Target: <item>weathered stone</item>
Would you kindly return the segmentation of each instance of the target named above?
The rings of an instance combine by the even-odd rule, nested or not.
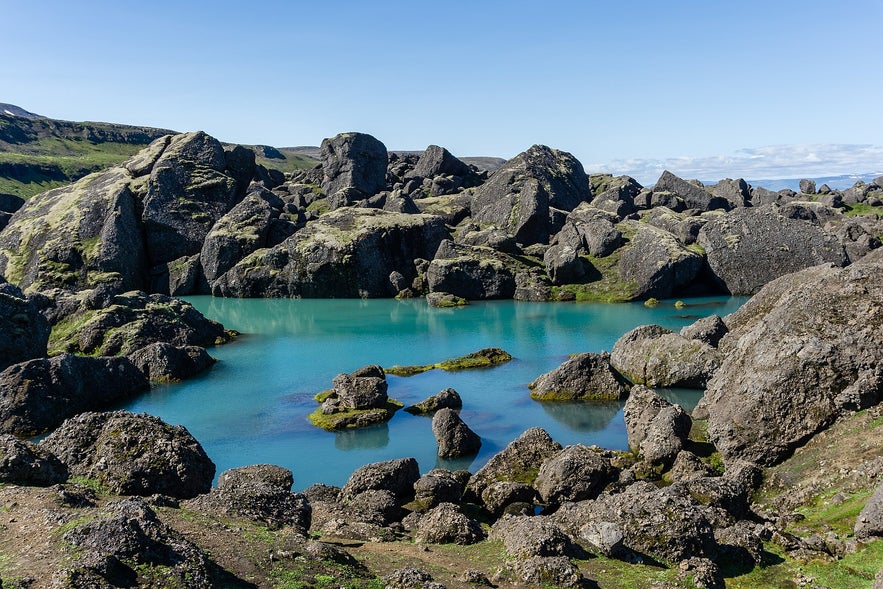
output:
[[[447,292],[469,300],[504,299],[512,298],[515,291],[515,272],[524,267],[522,263],[508,255],[485,247],[459,245],[446,240],[439,246],[437,254],[430,264],[426,274],[426,279],[431,292]]]
[[[676,387],[703,388],[718,368],[721,361],[720,354],[708,344],[699,340],[687,338],[657,325],[645,325],[636,328],[622,336],[616,343],[610,356],[610,362],[614,369],[635,383],[661,387]]]
[[[715,314],[700,319],[690,325],[683,327],[679,332],[682,337],[692,340],[698,340],[716,348],[720,340],[727,332],[727,327],[721,317]]]
[[[607,557],[614,557],[620,554],[623,550],[623,543],[624,535],[620,526],[614,523],[601,521],[602,522],[589,522],[580,529],[578,537],[588,543],[591,550]]]
[[[421,155],[414,169],[413,174],[420,177],[427,178],[432,178],[441,175],[467,177],[472,175],[472,169],[466,164],[452,155],[447,149],[436,145],[429,145]]]
[[[532,428],[527,430],[500,452],[490,458],[486,464],[473,475],[467,487],[470,492],[477,497],[481,497],[482,493],[487,486],[495,482],[502,481],[532,483],[544,461],[554,456],[561,450],[561,446],[551,438],[547,432],[541,428]]]
[[[882,482],[868,499],[865,505],[859,514],[854,527],[854,532],[857,539],[864,540],[874,537],[878,537],[883,536],[883,484]]]
[[[209,491],[215,472],[215,466],[198,443],[183,426],[170,426],[158,418],[144,414],[137,415],[123,410],[106,413],[83,413],[66,421],[40,443],[41,447],[55,454],[68,468],[72,475],[88,477],[105,486],[110,492],[123,495],[151,495],[157,493],[179,498],[189,498]]]
[[[333,391],[341,406],[347,409],[368,409],[384,407],[388,399],[387,392],[388,387],[384,371],[380,366],[373,365],[364,367],[350,374],[339,374],[333,380]]]
[[[442,469],[434,469],[421,477],[414,485],[415,501],[420,504],[421,508],[430,509],[441,503],[459,503],[465,488],[465,481],[456,473]]]
[[[428,572],[413,568],[407,568],[403,569],[398,569],[382,579],[387,589],[445,589],[444,585],[434,582],[432,577]]]
[[[537,492],[535,488],[529,484],[514,482],[501,481],[492,483],[485,487],[481,494],[481,499],[488,511],[496,517],[499,517],[506,511],[507,507],[513,504],[528,504],[532,506],[536,501],[537,497]]]
[[[578,567],[567,558],[562,556],[546,557],[539,556],[515,560],[513,563],[506,565],[524,582],[536,586],[575,587],[582,587],[585,581]]]
[[[546,504],[556,505],[568,501],[577,501],[594,498],[614,476],[616,472],[609,459],[601,454],[598,450],[581,445],[567,446],[561,453],[543,463],[533,484]]]
[[[558,285],[577,283],[581,282],[586,278],[586,273],[582,262],[576,250],[571,246],[558,244],[549,248],[544,255],[544,263],[548,274],[553,284]]]
[[[592,353],[576,354],[552,371],[539,377],[528,385],[533,399],[544,401],[606,400],[619,400],[625,398],[628,393],[628,382],[610,366],[610,356],[605,352],[600,354]]]
[[[419,470],[416,460],[412,458],[405,458],[369,464],[361,467],[353,472],[341,491],[341,498],[345,500],[365,491],[370,490],[386,490],[393,493],[403,501],[414,497],[414,485],[420,477]]]
[[[378,139],[363,133],[341,133],[332,138],[324,139],[321,145],[322,170],[324,175],[322,186],[323,193],[330,196],[342,190],[353,189],[359,194],[358,198],[366,198],[386,188],[386,173],[388,158],[386,147]]]
[[[618,272],[622,280],[633,284],[634,298],[667,298],[678,292],[696,279],[704,264],[703,257],[699,254],[686,248],[670,233],[640,222],[626,221],[627,226],[635,232],[628,247],[623,249],[618,268]]]
[[[651,464],[661,464],[666,467],[671,465],[678,453],[682,450],[690,430],[692,421],[679,405],[673,405],[647,387],[638,385],[633,387],[624,410],[629,447],[638,452]]]
[[[485,535],[479,522],[463,514],[456,505],[449,503],[441,503],[420,518],[415,538],[416,542],[443,544],[454,543],[462,545],[474,544],[484,539]]]
[[[458,409],[462,408],[463,404],[460,396],[457,391],[451,388],[446,388],[438,393],[414,405],[405,408],[405,411],[412,414],[423,414],[435,412],[443,408]]]
[[[48,486],[66,481],[68,477],[67,468],[50,452],[45,449],[30,442],[18,439],[14,436],[6,434],[0,434],[0,484],[11,484],[33,486]]]
[[[735,205],[727,199],[713,194],[702,187],[682,179],[666,170],[657,181],[653,189],[655,193],[661,191],[667,191],[675,194],[683,200],[687,208],[708,211],[718,209],[730,210]]]
[[[15,285],[3,282],[0,286],[0,370],[23,361],[46,356],[50,330],[48,322],[33,302],[29,301]]]
[[[455,458],[477,454],[481,446],[481,438],[471,430],[453,409],[447,408],[442,408],[435,413],[432,422],[432,430],[438,445],[438,457],[443,458]]]
[[[751,196],[750,187],[743,178],[733,179],[727,178],[719,181],[716,185],[708,187],[709,191],[716,196],[723,198],[732,203],[738,207],[749,206]]]
[[[159,382],[174,382],[187,379],[207,370],[216,362],[203,347],[195,346],[177,346],[163,342],[157,342],[130,353],[128,357],[132,362],[150,381]]]
[[[574,550],[573,543],[567,535],[556,525],[547,518],[528,516],[505,516],[494,524],[489,535],[489,540],[501,540],[507,553],[511,556],[518,559],[525,559],[537,556],[545,557],[554,556],[569,556]]]

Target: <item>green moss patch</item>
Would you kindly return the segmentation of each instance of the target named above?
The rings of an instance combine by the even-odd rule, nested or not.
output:
[[[402,408],[404,404],[394,399],[387,399],[386,407],[362,410],[352,410],[328,414],[323,414],[321,406],[308,416],[310,423],[327,431],[339,431],[349,429],[354,429],[384,423],[392,418],[396,411]]]
[[[499,348],[486,348],[464,356],[450,359],[438,363],[423,365],[400,366],[396,365],[385,369],[385,373],[404,377],[422,373],[430,370],[437,369],[448,371],[455,371],[494,367],[508,362],[513,359],[510,354]]]

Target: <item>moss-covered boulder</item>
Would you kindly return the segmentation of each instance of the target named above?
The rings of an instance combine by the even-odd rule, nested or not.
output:
[[[321,403],[320,407],[309,416],[309,421],[314,425],[330,431],[359,428],[385,422],[392,418],[395,412],[403,407],[402,403],[388,397],[385,372],[380,366],[370,365],[359,369],[350,374],[342,373],[333,378],[333,389],[316,394],[316,400]]]
[[[440,246],[426,273],[426,281],[431,292],[444,292],[469,300],[500,299],[512,298],[516,290],[516,274],[529,268],[524,261],[488,247],[457,244],[451,241],[443,241]]]
[[[479,350],[463,356],[449,359],[438,363],[423,365],[400,366],[396,365],[386,369],[387,373],[399,376],[410,376],[435,369],[439,369],[447,371],[454,371],[487,368],[503,364],[512,360],[512,356],[507,352],[499,348],[492,347]]]
[[[46,356],[50,329],[48,321],[39,311],[36,305],[29,301],[17,287],[8,283],[0,282],[0,371],[15,363]]]
[[[215,466],[201,446],[183,426],[172,426],[153,416],[122,411],[104,413],[87,412],[65,421],[60,427],[41,442],[40,446],[56,455],[68,468],[72,475],[86,477],[96,481],[113,493],[124,495],[149,495],[158,493],[179,498],[189,498],[209,491],[215,472]]]

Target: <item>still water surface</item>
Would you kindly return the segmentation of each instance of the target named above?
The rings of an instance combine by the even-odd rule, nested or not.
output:
[[[317,482],[342,485],[354,469],[369,462],[414,456],[423,474],[435,466],[475,470],[527,428],[540,425],[563,445],[578,443],[625,449],[626,439],[621,402],[598,404],[572,403],[538,403],[529,398],[528,382],[559,365],[572,353],[609,350],[622,334],[640,324],[656,323],[676,330],[705,315],[733,313],[746,298],[689,298],[687,308],[676,309],[670,300],[650,309],[641,304],[532,303],[509,301],[478,302],[461,309],[431,309],[424,300],[356,300],[224,299],[208,297],[187,298],[205,315],[243,333],[236,342],[209,350],[220,362],[201,377],[175,385],[162,386],[124,406],[128,410],[154,414],[173,424],[183,424],[200,441],[220,472],[233,467],[266,462],[292,469],[297,490]],[[490,346],[501,347],[514,356],[514,361],[496,368],[450,373],[436,370],[407,378],[388,376],[389,396],[409,405],[451,386],[463,397],[462,419],[483,438],[481,452],[473,459],[453,461],[437,460],[430,418],[399,411],[388,424],[359,431],[331,433],[314,428],[306,418],[317,406],[314,393],[330,388],[333,376],[373,363],[384,366],[433,363]],[[699,391],[662,391],[671,400],[691,409],[698,399]]]

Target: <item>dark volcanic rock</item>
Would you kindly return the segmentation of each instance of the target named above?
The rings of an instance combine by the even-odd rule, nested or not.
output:
[[[444,469],[434,469],[421,477],[414,485],[415,500],[423,509],[430,509],[441,503],[459,503],[465,488],[465,480],[460,474],[465,471],[452,472]]]
[[[610,366],[610,356],[605,352],[601,354],[591,353],[576,354],[554,370],[539,377],[528,385],[532,399],[543,401],[608,400],[621,400],[628,394],[628,383]]]
[[[414,260],[434,258],[440,243],[449,236],[443,220],[434,215],[394,213],[375,209],[345,208],[325,214],[277,246],[259,250],[246,257],[213,284],[214,295],[244,297],[297,297],[314,298],[337,297],[390,297],[399,293],[390,279],[390,274],[397,272],[410,282],[418,275]]]
[[[441,175],[458,176],[463,177],[470,176],[472,172],[471,168],[453,155],[445,148],[435,145],[429,145],[421,155],[414,169],[413,174],[420,177],[427,178],[432,178]]]
[[[659,206],[652,209],[642,217],[642,221],[671,233],[683,246],[695,244],[702,226],[715,216],[723,214],[723,211],[698,216],[693,214],[697,211],[691,211],[680,213],[674,211],[664,206]]]
[[[49,323],[34,304],[26,298],[16,286],[0,281],[0,371],[15,363],[46,356],[50,330]]]
[[[637,385],[632,390],[625,406],[624,411],[629,447],[640,454],[650,464],[661,464],[666,467],[670,466],[683,448],[692,425],[691,419],[679,405],[673,405],[645,386]]]
[[[118,291],[144,287],[147,268],[143,235],[139,222],[136,200],[130,189],[131,176],[124,168],[117,167],[98,174],[88,176],[71,185],[46,192],[32,198],[14,215],[0,236],[0,274],[25,290],[45,290],[56,287],[72,290],[90,288],[100,284],[113,284]]]
[[[537,490],[532,486],[524,483],[502,481],[489,484],[481,493],[481,499],[487,509],[493,516],[498,517],[502,515],[513,505],[528,505],[530,513],[533,513],[533,506],[537,499]]]
[[[598,209],[593,201],[592,205],[582,203],[568,215],[566,223],[556,237],[557,244],[569,246],[575,250],[596,257],[603,257],[613,253],[622,243],[622,233],[613,225],[620,220],[614,215]]]
[[[636,231],[628,247],[624,249],[619,264],[618,271],[622,280],[633,284],[634,298],[668,298],[694,281],[704,265],[703,256],[684,247],[673,235],[668,232],[640,222],[629,221],[627,226]]]
[[[780,462],[812,435],[832,424],[840,415],[878,403],[883,395],[883,349],[878,342],[883,341],[883,264],[861,263],[842,269],[827,265],[816,266],[780,278],[770,283],[727,320],[730,331],[718,344],[724,360],[711,380],[701,404],[708,412],[708,436],[726,460],[743,459],[767,465]]]
[[[383,143],[370,135],[359,133],[341,133],[332,138],[324,139],[321,145],[322,170],[324,175],[322,182],[322,191],[330,197],[341,191],[355,191],[354,200],[361,200],[380,192],[386,188],[386,175],[388,159],[387,150]]]
[[[348,409],[368,409],[385,407],[388,397],[387,393],[388,387],[384,371],[380,366],[373,365],[364,367],[349,374],[339,374],[333,380],[333,396],[341,407]]]
[[[63,354],[52,358],[32,360],[11,366],[0,374],[0,431],[21,436],[32,436],[50,430],[69,417],[85,411],[102,410],[148,389],[149,383],[142,373],[127,358],[85,357]]]
[[[462,408],[463,403],[461,398],[457,391],[451,388],[447,388],[417,404],[405,408],[405,411],[412,414],[422,414],[431,413],[443,408],[458,409]]]
[[[485,535],[479,522],[464,515],[456,505],[449,503],[441,503],[420,518],[415,538],[416,542],[443,544],[454,543],[462,545],[474,544],[484,539]]]
[[[159,382],[175,382],[190,378],[210,368],[216,362],[203,347],[195,346],[177,346],[163,342],[158,342],[130,353],[128,357],[132,362],[150,381]]]
[[[725,178],[707,189],[713,194],[729,201],[738,207],[749,206],[751,197],[750,187],[743,178],[734,179]]]
[[[527,245],[535,243],[546,243],[551,235],[550,208],[571,212],[580,202],[589,200],[591,193],[587,178],[582,166],[571,154],[551,149],[545,146],[536,145],[509,160],[475,191],[472,207],[473,219],[479,223],[490,223],[514,236],[518,242]]]
[[[66,481],[68,477],[67,468],[50,452],[45,449],[30,442],[17,439],[14,435],[0,434],[0,484],[11,484],[33,486],[48,486]]]
[[[144,201],[142,218],[146,232],[147,249],[151,267],[167,263],[184,256],[189,256],[199,252],[211,227],[241,199],[249,181],[240,184],[232,174],[241,175],[243,170],[227,170],[227,158],[220,142],[202,132],[174,135],[151,169]]]
[[[715,195],[701,187],[677,176],[666,170],[657,181],[653,189],[654,193],[659,192],[671,192],[683,200],[687,208],[705,211],[720,209],[729,210],[735,205],[727,199]]]
[[[432,430],[438,445],[438,456],[442,458],[455,458],[477,454],[481,446],[481,438],[471,430],[453,409],[443,408],[436,412],[432,421]]]
[[[586,276],[585,269],[577,251],[573,247],[566,245],[557,244],[550,247],[545,253],[543,258],[547,271],[552,283],[556,285],[570,284],[582,282]]]
[[[469,482],[467,488],[475,497],[481,497],[484,489],[494,482],[503,481],[532,483],[539,469],[546,460],[554,456],[562,450],[561,445],[554,441],[543,428],[532,428],[527,430],[500,452],[490,458],[486,464],[473,475]]]
[[[820,228],[807,222],[785,218],[769,207],[738,209],[707,223],[700,232],[698,242],[705,250],[710,268],[725,289],[736,296],[754,294],[766,283],[785,274],[825,262],[830,262],[841,266],[848,263],[847,255],[837,239]]]
[[[523,264],[511,256],[486,247],[457,245],[450,241],[443,241],[440,246],[426,273],[427,283],[431,292],[446,292],[469,300],[500,299],[512,298],[515,293],[515,274],[517,270],[524,268]]]
[[[162,494],[180,498],[189,498],[209,491],[215,472],[215,466],[198,443],[183,426],[170,426],[158,418],[144,414],[137,415],[123,410],[106,413],[83,413],[64,422],[60,427],[41,442],[40,446],[55,454],[68,468],[72,475],[83,476],[96,480],[112,493],[124,495],[141,495]]]
[[[614,346],[609,361],[615,369],[633,382],[654,387],[674,387],[703,388],[719,366],[721,361],[720,354],[708,344],[698,340],[690,339],[657,325],[645,325],[636,328],[622,336]]]
[[[420,478],[418,464],[414,458],[405,458],[369,464],[354,471],[341,491],[341,498],[346,499],[351,498],[360,493],[370,490],[384,490],[392,492],[401,500],[406,500],[412,498],[414,494],[414,484]]]
[[[577,501],[593,498],[599,494],[617,471],[611,466],[610,459],[599,450],[578,444],[567,447],[560,453],[542,464],[534,484],[542,499],[547,505],[555,505],[568,501]]]

